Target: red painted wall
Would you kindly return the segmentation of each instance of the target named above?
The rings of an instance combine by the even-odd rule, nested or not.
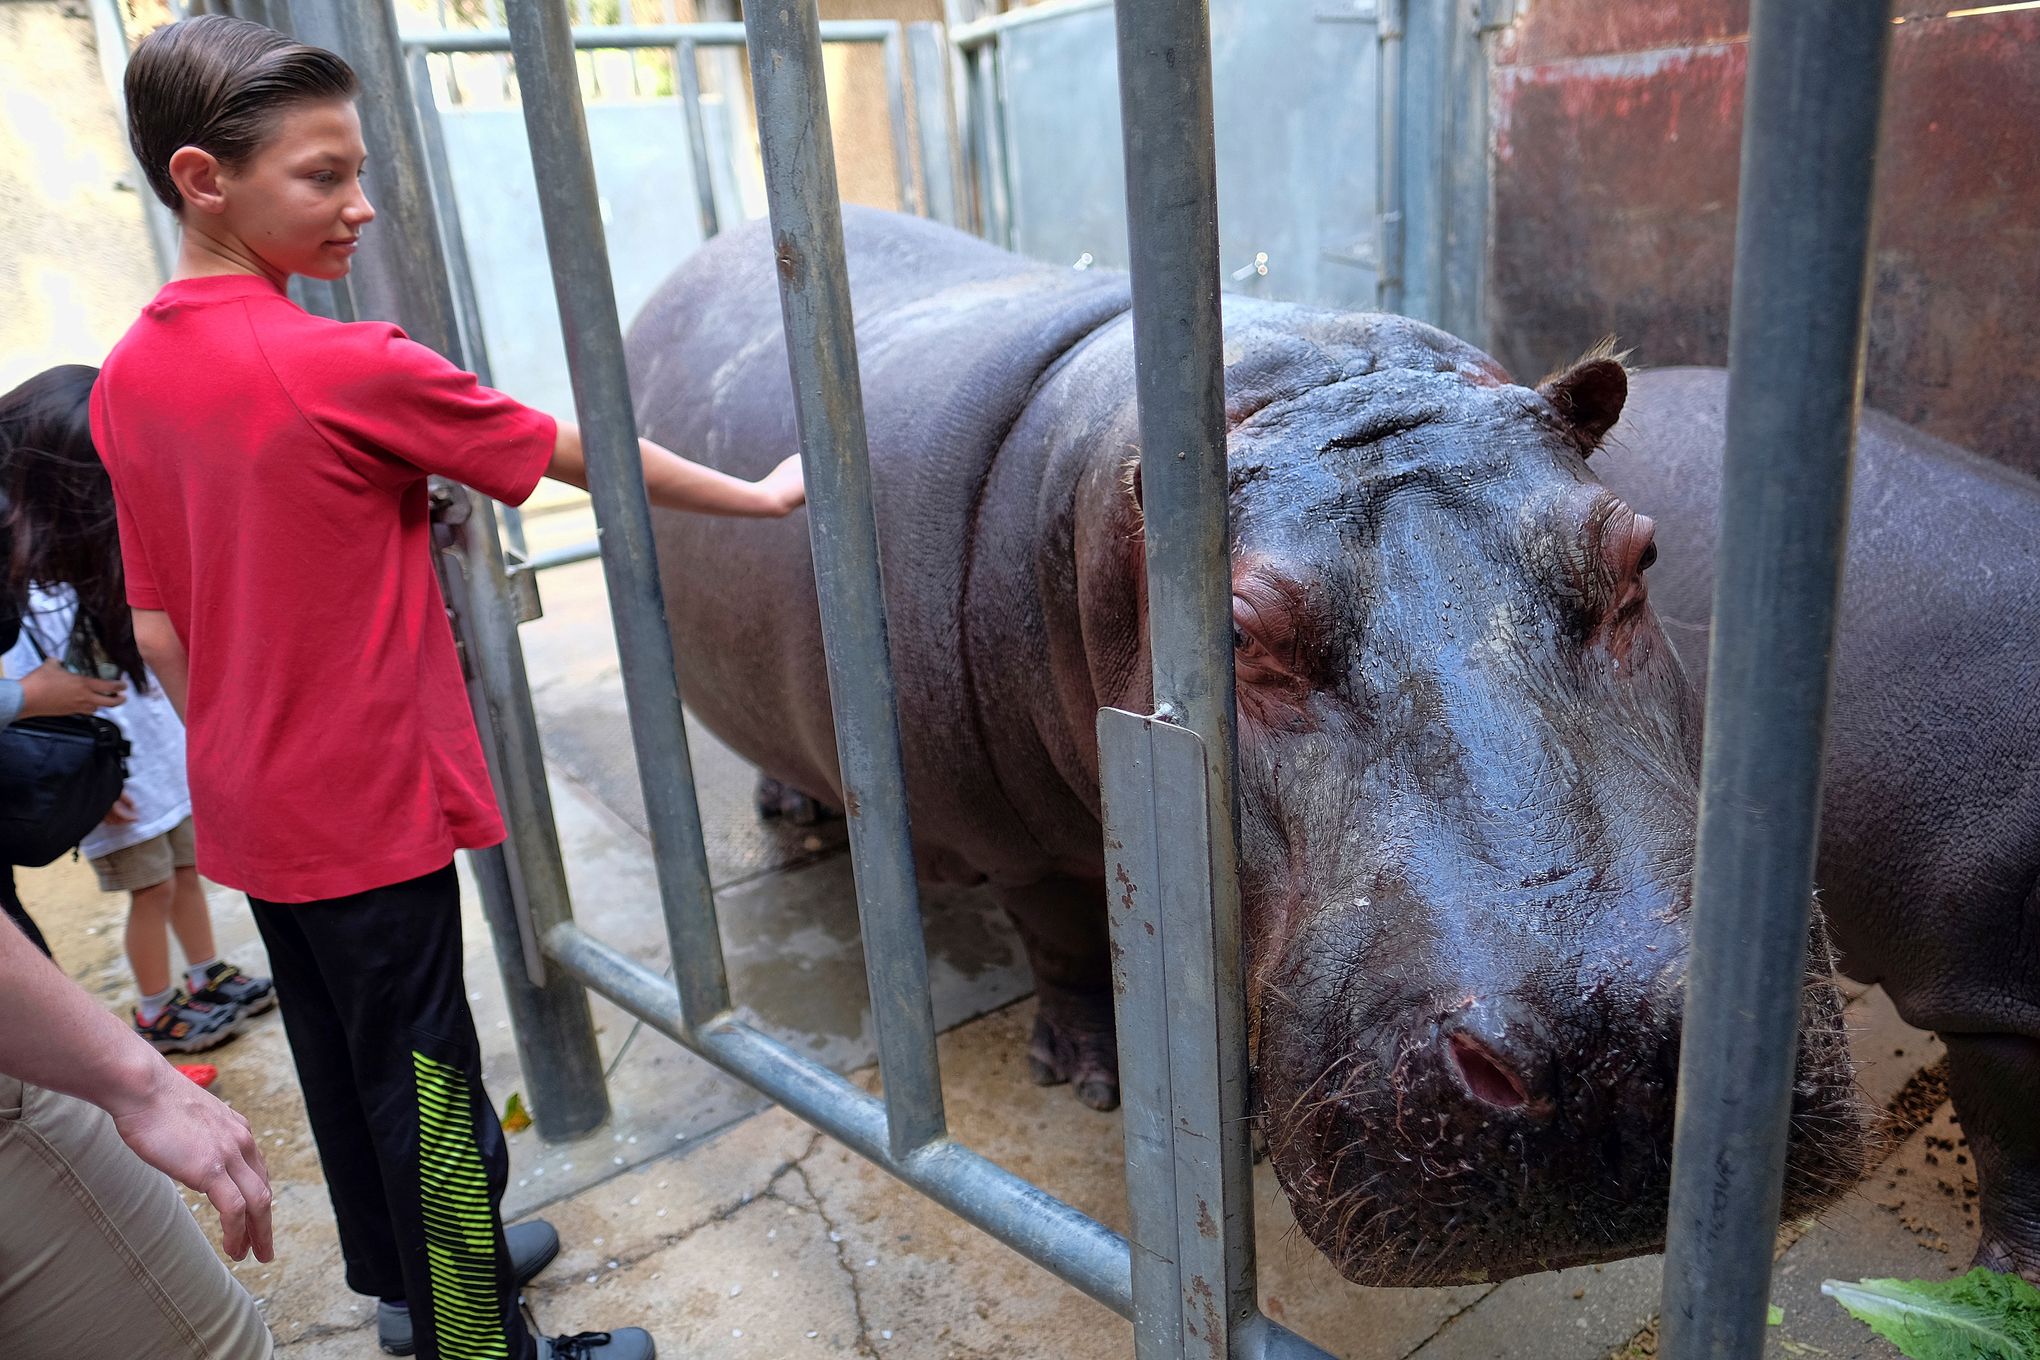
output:
[[[1531,0],[1500,48],[1492,81],[1495,136],[1490,312],[1496,354],[1522,378],[1535,379],[1611,332],[1646,366],[1725,362],[1748,15],[1747,0]],[[1899,0],[1880,149],[1867,401],[1929,431],[2040,476],[2040,9],[1950,18],[1950,4]]]

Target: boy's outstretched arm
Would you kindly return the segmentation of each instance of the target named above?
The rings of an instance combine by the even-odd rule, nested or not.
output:
[[[188,655],[169,616],[164,611],[135,609],[132,613],[134,635],[143,659],[172,702],[180,718],[184,718],[188,680]]]
[[[788,457],[758,482],[749,482],[693,462],[649,440],[639,440],[645,485],[652,504],[672,509],[733,516],[782,517],[806,502],[798,456]],[[586,490],[588,486],[586,463],[578,426],[562,420],[546,476]]]

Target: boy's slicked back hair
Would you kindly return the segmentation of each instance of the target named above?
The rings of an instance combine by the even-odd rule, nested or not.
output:
[[[175,212],[184,204],[170,174],[169,160],[182,146],[198,147],[231,168],[260,150],[278,114],[298,104],[355,95],[359,84],[351,67],[332,51],[296,42],[265,25],[222,15],[205,15],[170,24],[153,32],[139,44],[126,69],[125,95],[131,144],[156,196]]]

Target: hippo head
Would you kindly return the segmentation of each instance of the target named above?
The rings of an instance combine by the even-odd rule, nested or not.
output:
[[[1618,360],[1592,355],[1535,390],[1514,385],[1488,357],[1418,322],[1293,312],[1227,329],[1242,884],[1257,1108],[1267,1145],[1302,1231],[1356,1283],[1435,1286],[1648,1252],[1663,1240],[1698,799],[1699,705],[1647,601],[1653,526],[1597,483],[1588,458],[1620,413],[1628,380]],[[1804,1001],[1786,1212],[1810,1212],[1856,1178],[1864,1133],[1818,912]],[[1125,478],[1137,530],[1139,479]]]

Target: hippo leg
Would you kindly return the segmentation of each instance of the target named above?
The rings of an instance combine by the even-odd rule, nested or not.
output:
[[[1115,1109],[1119,1102],[1118,1061],[1108,945],[1108,929],[1102,883],[1053,878],[1022,887],[1000,889],[999,896],[1025,944],[1036,986],[1037,1015],[1028,1050],[1030,1075],[1038,1085],[1072,1084],[1081,1103],[1100,1111]]]
[[[754,790],[754,802],[758,814],[762,820],[781,820],[796,826],[814,825],[832,816],[832,811],[819,801],[802,792],[767,775],[760,774]]]
[[[1975,1263],[2018,1274],[2040,1285],[2040,1121],[2034,1115],[2034,1093],[2040,1090],[2040,1041],[2020,1035],[1944,1034],[1952,1094],[1978,1178],[1982,1234]]]

